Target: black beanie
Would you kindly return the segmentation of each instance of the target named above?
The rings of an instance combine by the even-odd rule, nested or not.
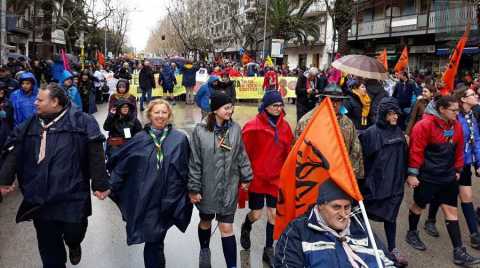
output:
[[[321,205],[322,204],[332,201],[342,199],[348,200],[352,200],[352,198],[341,189],[330,179],[329,179],[319,186],[319,188],[317,200],[317,204]]]
[[[212,112],[217,110],[223,106],[230,103],[233,103],[231,97],[226,94],[222,92],[215,92],[211,95],[210,100],[210,108]]]

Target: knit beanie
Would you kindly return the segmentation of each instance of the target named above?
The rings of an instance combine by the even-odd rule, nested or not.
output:
[[[281,95],[279,91],[275,89],[271,90],[267,90],[264,95],[262,99],[262,101],[259,108],[259,112],[263,112],[269,105],[280,102],[283,104],[283,100]]]
[[[230,103],[233,103],[231,97],[226,94],[222,92],[215,92],[211,95],[210,100],[210,108],[212,112],[217,110],[223,106]]]
[[[319,186],[319,190],[317,200],[317,204],[321,205],[322,204],[332,201],[341,199],[350,200],[352,198],[341,189],[330,179],[329,179]]]

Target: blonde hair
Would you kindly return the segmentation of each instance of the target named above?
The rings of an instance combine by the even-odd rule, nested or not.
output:
[[[161,99],[155,99],[150,101],[144,113],[144,117],[151,121],[150,116],[151,113],[154,107],[158,105],[162,105],[162,104],[166,106],[169,113],[168,121],[171,123],[173,122],[173,110],[171,105],[168,101]]]

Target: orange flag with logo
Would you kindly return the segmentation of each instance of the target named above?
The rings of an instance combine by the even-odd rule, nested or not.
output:
[[[277,240],[288,225],[290,221],[304,214],[312,205],[316,203],[319,185],[328,179],[332,179],[344,192],[348,194],[354,199],[358,201],[363,200],[350,161],[331,100],[327,97],[316,110],[308,124],[291,151],[281,171],[275,224],[274,237]]]
[[[467,25],[466,30],[464,34],[460,39],[450,57],[450,61],[447,68],[442,76],[442,80],[444,83],[444,87],[440,91],[441,95],[447,95],[454,90],[455,85],[454,84],[455,78],[457,74],[459,65],[463,52],[465,46],[467,42],[469,37],[470,27],[470,21]]]
[[[387,52],[386,48],[385,48],[382,53],[378,56],[377,55],[377,60],[384,65],[385,68],[388,72],[388,65],[387,56]]]
[[[401,72],[407,69],[408,67],[409,61],[408,48],[405,46],[400,57],[400,58],[395,66],[394,71],[397,72]]]

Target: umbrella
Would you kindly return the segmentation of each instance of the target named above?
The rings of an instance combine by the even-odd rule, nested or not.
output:
[[[26,56],[19,53],[8,53],[7,56],[7,58],[13,58],[15,60],[20,60],[22,58],[25,60],[29,61],[29,58]]]
[[[365,78],[373,79],[378,80],[388,80],[388,73],[384,66],[377,59],[370,57],[362,55],[348,55],[336,60],[332,64],[333,67],[346,73]]]

